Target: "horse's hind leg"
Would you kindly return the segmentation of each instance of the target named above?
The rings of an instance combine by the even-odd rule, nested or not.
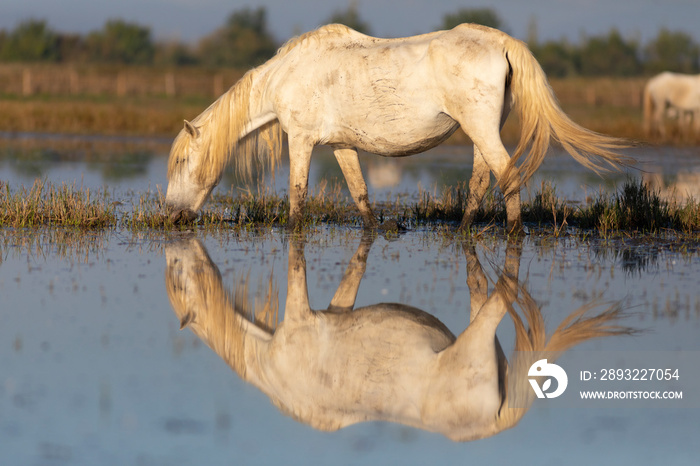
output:
[[[510,88],[503,83],[505,91],[500,95],[497,86],[492,93],[486,92],[479,101],[461,101],[453,98],[455,105],[450,113],[458,122],[474,143],[474,154],[473,171],[469,184],[470,190],[464,215],[459,230],[466,230],[471,224],[490,185],[490,172],[494,173],[502,189],[506,202],[508,230],[514,232],[519,232],[522,228],[520,205],[520,186],[518,177],[509,176],[507,181],[504,177],[511,158],[500,140],[500,132],[508,117],[512,104],[512,94]]]
[[[475,216],[490,185],[490,170],[478,147],[474,146],[473,172],[469,182],[469,192],[467,200],[467,204],[463,218],[459,228],[462,232],[467,230],[473,221]]]
[[[494,115],[491,109],[487,106],[473,106],[470,110],[481,118],[456,118],[464,130],[474,143],[475,147],[474,172],[470,181],[470,191],[472,187],[472,179],[475,187],[475,193],[470,192],[467,207],[460,228],[463,229],[469,226],[488,186],[488,178],[484,173],[483,164],[495,175],[505,198],[508,230],[513,233],[520,233],[522,229],[520,194],[520,178],[510,165],[510,157],[500,138],[500,128],[507,115],[507,109],[500,115]],[[491,118],[487,117],[491,114]]]
[[[346,180],[350,193],[362,216],[365,228],[376,228],[378,223],[372,212],[370,207],[367,187],[360,166],[357,150],[344,148],[334,150],[334,154]]]
[[[514,167],[509,171],[509,166],[510,158],[497,133],[489,138],[472,137],[488,167],[495,175],[503,193],[506,205],[507,224],[507,228],[510,233],[518,234],[522,232],[522,227],[520,193],[520,179],[517,173],[513,173]],[[466,216],[470,211],[465,211],[465,215],[462,224],[470,219]]]
[[[488,281],[477,255],[474,243],[463,243],[463,249],[465,253],[467,266],[467,285],[469,290],[470,302],[470,323],[474,320],[479,311],[486,301],[488,297]]]

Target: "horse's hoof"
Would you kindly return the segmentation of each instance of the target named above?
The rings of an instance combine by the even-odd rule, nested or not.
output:
[[[402,224],[395,220],[389,220],[384,222],[376,228],[381,231],[385,233],[389,233],[390,232],[394,233],[398,233],[407,231],[407,228]]]
[[[466,235],[466,236],[470,235],[471,231],[471,229],[470,225],[459,224],[461,225],[455,230],[456,234],[461,235]]]
[[[189,209],[180,209],[182,210],[177,210],[171,213],[169,218],[172,223],[177,224],[183,224],[190,223],[198,217],[197,213]]]
[[[525,226],[521,224],[517,224],[513,226],[508,228],[508,235],[509,237],[518,238],[524,237],[528,235],[529,235],[529,229]]]

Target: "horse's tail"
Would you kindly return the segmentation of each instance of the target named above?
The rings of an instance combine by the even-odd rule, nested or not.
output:
[[[511,159],[511,164],[509,168],[513,168],[529,146],[529,154],[522,163],[517,171],[509,170],[507,176],[521,175],[522,182],[527,181],[541,164],[547,152],[551,138],[557,140],[570,155],[584,166],[599,174],[612,168],[618,170],[624,165],[631,165],[635,163],[634,159],[619,154],[615,151],[632,145],[630,141],[597,133],[584,128],[573,122],[561,109],[541,67],[526,45],[520,41],[509,37],[505,44],[505,55],[510,65],[512,75],[510,85],[514,103],[519,115],[521,128],[521,135],[519,143]]]

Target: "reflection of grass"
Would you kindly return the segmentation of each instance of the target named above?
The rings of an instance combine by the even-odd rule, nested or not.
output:
[[[87,263],[103,252],[105,247],[106,230],[102,230],[87,232],[83,229],[67,228],[24,228],[18,229],[9,228],[1,230],[0,239],[0,252],[8,252],[12,254],[21,254],[25,251],[29,254],[36,256],[43,257],[54,254],[61,258],[67,259],[72,262]],[[0,254],[0,266],[5,258],[4,254]]]
[[[120,143],[80,139],[76,140],[42,141],[16,141],[0,147],[0,163],[4,163],[17,173],[28,177],[41,178],[46,171],[67,162],[85,162],[87,170],[101,170],[103,179],[117,181],[148,173],[148,167],[156,152],[145,143],[140,147],[134,142]]]
[[[151,153],[141,151],[137,152],[136,151],[123,154],[117,160],[109,160],[107,164],[103,158],[99,163],[93,162],[88,164],[89,167],[95,165],[99,166],[103,171],[103,176],[105,180],[111,180],[118,181],[124,179],[128,179],[139,175],[143,175],[147,173],[148,166],[152,157]]]
[[[89,170],[100,169],[105,180],[119,180],[146,173],[149,165],[157,151],[165,152],[167,147],[159,147],[158,141],[106,141],[102,139],[91,140],[87,138],[60,138],[43,140],[34,139],[5,141],[0,146],[0,164],[4,163],[14,171],[29,177],[40,178],[49,168],[56,167],[65,163],[85,163]]]
[[[85,134],[138,135],[161,135],[174,136],[181,127],[183,119],[190,119],[200,113],[208,104],[204,101],[194,104],[163,98],[140,99],[126,98],[121,99],[113,98],[102,101],[86,100],[79,97],[73,98],[54,98],[46,99],[30,98],[19,101],[11,100],[2,100],[3,112],[0,112],[0,126],[4,131]]]
[[[57,186],[38,180],[31,188],[21,188],[14,193],[0,181],[0,226],[17,228],[47,226],[99,230],[111,228],[123,228],[134,231],[195,229],[218,231],[232,231],[284,227],[288,224],[289,208],[288,198],[264,190],[215,195],[194,225],[173,225],[164,214],[164,193],[146,193],[135,197],[130,207],[111,202],[107,192],[97,192],[66,185]],[[605,238],[671,234],[688,239],[697,239],[700,228],[700,203],[693,200],[681,205],[662,200],[642,182],[629,179],[619,191],[610,195],[603,194],[583,205],[571,205],[558,198],[552,185],[544,183],[531,201],[523,204],[523,220],[529,227],[553,236],[571,233]],[[439,197],[424,190],[414,202],[398,196],[392,201],[372,202],[373,209],[380,221],[394,219],[410,228],[432,229],[451,232],[461,219],[468,188],[462,186],[445,189]],[[314,192],[309,194],[303,227],[331,224],[343,227],[360,227],[362,223],[357,209],[351,199],[344,194],[340,184],[320,183]],[[498,225],[505,222],[505,210],[502,196],[496,191],[491,191],[476,216],[476,223]]]

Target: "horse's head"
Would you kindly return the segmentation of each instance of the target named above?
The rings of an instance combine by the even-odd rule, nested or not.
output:
[[[181,323],[181,328],[189,326],[197,327],[201,326],[200,319],[196,317],[201,314],[206,318],[210,306],[206,305],[208,297],[212,295],[216,296],[216,301],[226,304],[227,293],[221,285],[221,277],[219,271],[212,262],[204,246],[196,238],[184,238],[176,242],[169,243],[165,248],[166,266],[165,274],[166,290],[174,311]]]
[[[205,143],[199,128],[186,120],[184,127],[175,139],[170,153],[168,165],[168,185],[166,197],[166,205],[170,219],[174,222],[187,222],[195,219],[199,210],[219,180],[219,177],[203,176],[208,172],[206,158],[209,149]]]

